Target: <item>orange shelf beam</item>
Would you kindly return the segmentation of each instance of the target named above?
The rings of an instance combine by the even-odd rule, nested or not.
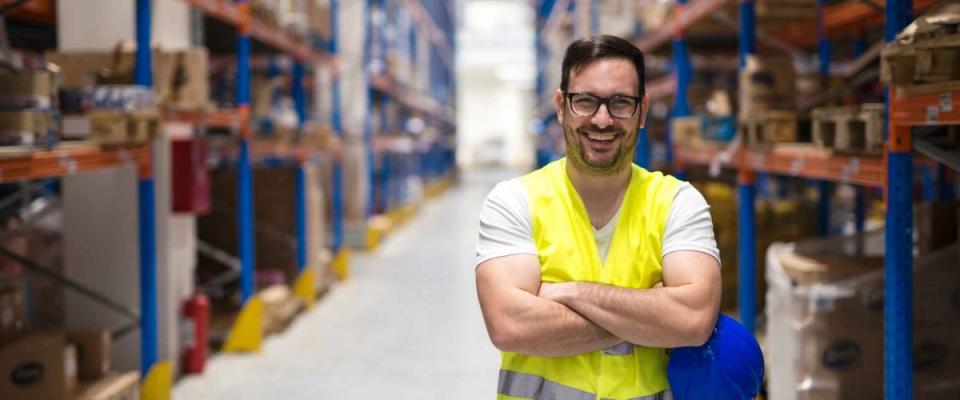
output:
[[[372,87],[380,91],[389,94],[403,104],[418,111],[420,111],[429,115],[436,116],[446,121],[451,123],[455,121],[455,114],[452,109],[445,107],[433,99],[426,96],[414,94],[414,92],[405,88],[398,84],[387,75],[381,74],[371,77],[370,83]]]
[[[736,168],[743,166],[757,172],[763,172],[786,176],[799,177],[882,188],[885,182],[885,171],[882,157],[866,155],[862,156],[832,155],[812,153],[767,151],[757,150],[739,150],[723,160],[717,160],[722,150],[709,148],[687,148],[677,146],[675,150],[675,156],[678,162],[686,164],[710,165],[717,161],[723,167]]]
[[[847,35],[856,34],[858,31],[880,27],[884,24],[884,14],[859,1],[848,1],[843,3],[826,7],[824,11],[824,27],[828,37],[835,38]],[[790,24],[776,34],[781,40],[799,47],[813,47],[817,42],[815,21],[804,21]],[[918,14],[936,4],[941,0],[914,0],[914,10]],[[876,5],[885,6],[886,0],[875,0]]]
[[[924,125],[955,125],[960,124],[960,92],[947,92],[937,95],[922,95],[898,97],[893,97],[891,104],[891,112],[890,119],[892,124],[913,126]]]
[[[283,52],[301,61],[313,65],[324,64],[336,70],[336,61],[332,56],[324,52],[316,50],[307,44],[293,38],[283,31],[273,27],[266,23],[251,16],[247,17],[237,6],[224,0],[185,0],[191,5],[211,16],[221,20],[236,27],[240,27],[249,18],[250,36]]]
[[[656,31],[642,36],[637,40],[633,42],[639,49],[645,52],[650,52],[671,41],[678,32],[686,31],[695,24],[702,19],[726,5],[731,0],[694,0],[689,4],[678,14]]]
[[[149,177],[151,164],[149,146],[144,145],[103,149],[94,145],[89,146],[73,146],[47,151],[39,151],[20,157],[0,159],[0,182],[8,182],[58,177],[86,171],[91,171],[133,163],[137,165],[139,177]]]

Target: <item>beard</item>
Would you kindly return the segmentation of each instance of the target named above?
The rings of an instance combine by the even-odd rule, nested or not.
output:
[[[565,142],[566,156],[574,168],[585,174],[595,176],[610,176],[619,173],[631,165],[636,144],[639,127],[635,127],[632,135],[619,127],[613,126],[603,129],[590,124],[586,124],[576,129],[565,123],[563,126]],[[587,132],[600,133],[613,133],[619,136],[620,143],[611,159],[607,160],[590,160],[582,142]]]

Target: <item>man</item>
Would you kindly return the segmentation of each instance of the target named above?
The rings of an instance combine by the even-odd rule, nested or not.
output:
[[[707,203],[690,184],[639,168],[630,161],[650,103],[644,92],[644,68],[642,52],[624,39],[605,35],[578,40],[568,47],[563,63],[561,87],[554,96],[557,117],[564,129],[566,157],[526,176],[497,184],[481,209],[476,265],[478,295],[490,339],[503,353],[498,390],[501,399],[651,399],[670,398],[666,374],[667,348],[701,345],[709,338],[719,312],[721,282],[719,258]]]

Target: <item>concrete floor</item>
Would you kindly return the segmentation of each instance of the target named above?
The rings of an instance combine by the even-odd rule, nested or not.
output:
[[[351,259],[351,279],[338,284],[311,310],[300,316],[284,333],[267,338],[260,354],[251,355],[221,354],[209,360],[204,375],[184,378],[174,388],[175,399],[421,399],[489,399],[495,396],[500,354],[491,344],[486,334],[476,296],[473,263],[478,213],[483,198],[497,181],[511,175],[503,172],[467,174],[461,184],[423,207],[415,218],[389,236],[375,253],[354,253]]]

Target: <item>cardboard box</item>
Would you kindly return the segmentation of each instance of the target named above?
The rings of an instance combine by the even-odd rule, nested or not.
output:
[[[0,146],[17,145],[27,146],[38,145],[44,143],[52,123],[52,117],[50,113],[45,111],[0,111]]]
[[[686,117],[676,117],[671,119],[671,131],[674,144],[678,146],[691,146],[695,147],[700,145],[702,141],[701,128],[702,124],[700,116],[688,116]]]
[[[131,371],[123,374],[112,374],[102,378],[95,382],[85,384],[81,384],[75,394],[75,400],[139,400],[140,396],[139,390],[140,386],[140,378],[139,373]]]
[[[67,340],[77,348],[77,354],[78,376],[80,380],[86,381],[97,380],[109,373],[111,365],[111,351],[112,339],[109,331],[105,329],[93,329],[89,330],[71,330],[67,332]]]
[[[784,57],[764,57],[750,56],[747,60],[747,64],[740,76],[739,93],[739,112],[738,117],[742,120],[751,120],[760,116],[766,111],[796,111],[796,83],[794,66],[791,59]]]
[[[67,345],[64,334],[50,333],[34,333],[0,348],[0,399],[60,400],[70,398],[76,385],[76,349],[71,345]]]
[[[128,142],[128,127],[127,118],[124,112],[111,110],[105,110],[103,111],[96,111],[89,114],[91,131],[91,137],[99,143],[104,144],[122,144]]]
[[[52,96],[55,92],[55,74],[51,71],[45,69],[37,70],[25,70],[19,73],[13,72],[4,69],[0,71],[0,95]]]
[[[183,51],[174,52],[159,50],[153,50],[153,88],[155,100],[158,106],[192,110],[202,110],[208,107],[210,94],[209,83],[209,56],[206,48],[193,48]],[[68,88],[81,88],[93,85],[109,83],[122,84],[132,84],[135,61],[135,54],[131,52],[121,52],[117,54],[106,52],[79,52],[73,53],[47,52],[46,60],[57,65],[62,69],[63,79],[62,86]]]

